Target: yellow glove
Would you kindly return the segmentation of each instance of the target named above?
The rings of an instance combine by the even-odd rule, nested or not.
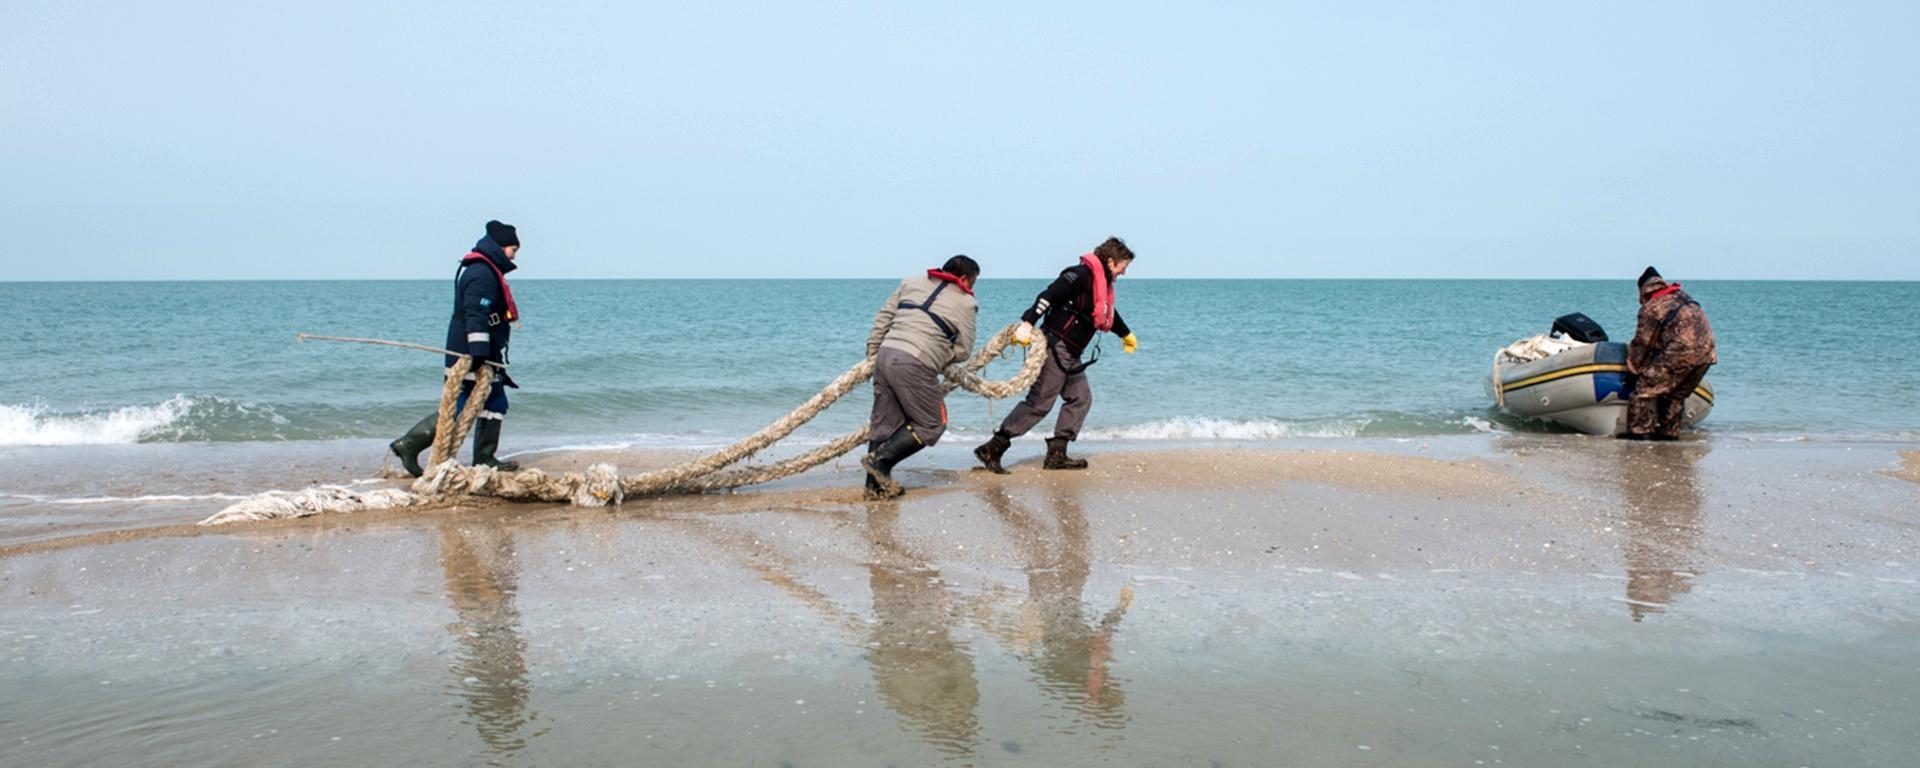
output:
[[[1030,323],[1022,322],[1019,327],[1015,329],[1013,336],[1012,343],[1024,347],[1030,345],[1034,328]]]
[[[1136,352],[1138,347],[1138,340],[1136,335],[1130,333],[1122,339],[1122,343],[1123,351],[1128,354],[1132,354]]]

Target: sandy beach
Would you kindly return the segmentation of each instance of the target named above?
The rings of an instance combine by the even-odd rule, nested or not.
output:
[[[1887,475],[1915,483],[1920,483],[1920,451],[1902,451],[1900,455],[1901,459],[1900,469],[1887,471]]]
[[[477,502],[453,507],[194,528],[221,499],[136,503],[109,517],[121,525],[61,523],[73,512],[14,501],[0,558],[0,722],[9,723],[0,763],[83,766],[139,754],[173,764],[298,765],[320,758],[362,764],[848,764],[1065,765],[1266,765],[1281,760],[1320,765],[1558,764],[1581,754],[1598,764],[1755,765],[1900,765],[1912,749],[1920,677],[1910,653],[1920,621],[1920,492],[1908,481],[1914,455],[1889,445],[1739,443],[1650,445],[1546,436],[1483,439],[1101,451],[1088,473],[1040,472],[1028,451],[1007,477],[969,470],[955,446],[903,475],[914,491],[898,502],[862,502],[848,461],[759,492],[647,500],[604,511]],[[528,456],[546,469],[611,458],[642,465],[678,454]]]

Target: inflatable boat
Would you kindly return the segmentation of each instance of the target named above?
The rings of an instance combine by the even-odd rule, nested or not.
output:
[[[1497,405],[1511,415],[1555,423],[1587,434],[1608,436],[1624,432],[1629,393],[1625,344],[1608,340],[1599,325],[1580,313],[1557,318],[1549,333],[1520,340],[1495,353],[1488,387]],[[1685,402],[1685,425],[1690,428],[1706,417],[1714,405],[1713,387],[1704,379]]]

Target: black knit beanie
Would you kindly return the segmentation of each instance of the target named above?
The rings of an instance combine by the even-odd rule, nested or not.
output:
[[[1646,286],[1651,281],[1663,281],[1662,277],[1653,266],[1648,266],[1638,279],[1638,285],[1642,287]]]
[[[490,220],[486,225],[486,235],[502,248],[518,246],[520,243],[517,237],[517,232],[514,226],[505,224],[497,220]]]

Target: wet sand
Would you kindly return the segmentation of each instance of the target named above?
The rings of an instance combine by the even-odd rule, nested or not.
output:
[[[608,511],[488,504],[197,529],[185,525],[223,502],[203,499],[163,513],[132,504],[112,527],[11,536],[0,552],[0,765],[83,765],[126,761],[205,765],[397,764],[956,765],[1908,765],[1920,716],[1920,497],[1888,473],[1900,446],[1712,443],[1642,445],[1541,435],[1481,440],[1099,452],[1089,473],[1040,472],[1027,445],[1009,477],[965,470],[964,447],[947,446],[902,475],[914,492],[900,502],[861,502],[850,462],[757,492],[651,500]],[[76,516],[17,499],[0,508],[0,518]],[[603,457],[530,457],[545,466]]]
[[[1887,475],[1913,483],[1920,484],[1920,451],[1901,451],[1900,455],[1901,459],[1901,467],[1896,470],[1888,470]]]

